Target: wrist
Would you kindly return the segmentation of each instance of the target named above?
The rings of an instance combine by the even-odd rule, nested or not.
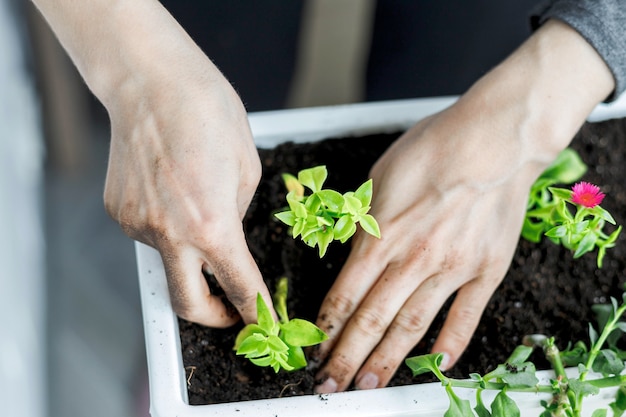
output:
[[[168,90],[177,89],[180,95],[181,85],[194,85],[206,92],[228,85],[219,71],[160,3],[155,0],[93,0],[81,2],[70,0],[33,0],[52,28],[77,67],[90,89],[109,111],[120,106],[122,102],[136,102],[143,97],[168,94]]]
[[[506,114],[510,125],[509,137],[518,137],[529,157],[546,158],[551,162],[561,150],[567,146],[595,106],[609,95],[614,88],[615,82],[607,65],[589,43],[576,31],[562,22],[551,19],[506,60],[476,83],[460,101],[482,109],[491,114]]]

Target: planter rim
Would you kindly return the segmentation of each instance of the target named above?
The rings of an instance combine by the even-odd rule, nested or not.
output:
[[[149,246],[135,242],[146,346],[150,389],[150,412],[153,417],[190,417],[281,416],[316,417],[322,415],[338,417],[351,416],[442,416],[448,405],[447,395],[439,383],[423,384],[321,395],[314,395],[198,406],[188,405],[186,373],[183,364],[177,318],[171,306],[164,269],[159,253]],[[398,131],[408,128],[426,116],[442,110],[455,102],[457,98],[450,96],[311,108],[251,113],[248,117],[257,147],[269,148],[287,140],[300,143],[319,140],[329,137],[344,137]],[[610,105],[598,105],[587,120],[597,121],[626,116],[626,94]],[[523,410],[522,415],[537,416],[542,410],[539,404],[540,395],[510,393]],[[598,405],[606,404],[614,391],[604,389],[600,394],[587,400],[586,408],[592,409],[594,403]],[[457,390],[462,398],[473,399],[473,390]],[[540,378],[548,380],[552,374],[545,371],[537,373]]]

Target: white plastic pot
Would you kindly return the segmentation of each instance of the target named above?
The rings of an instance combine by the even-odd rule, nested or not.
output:
[[[163,265],[157,250],[136,242],[136,249],[145,332],[150,386],[151,417],[190,417],[194,416],[239,417],[300,417],[387,416],[442,416],[448,406],[448,398],[440,383],[434,383],[361,391],[196,406],[188,405],[185,369],[183,365],[177,319],[171,307]],[[250,122],[257,146],[261,148],[271,148],[284,141],[304,142],[333,137],[344,137],[397,131],[408,128],[424,117],[444,109],[455,101],[456,97],[441,97],[303,109],[263,112],[250,114]],[[535,417],[541,413],[540,399],[547,399],[546,395],[510,393],[522,411],[522,416]],[[621,101],[610,106],[600,105],[591,116],[589,120],[597,121],[626,115],[626,100]],[[602,390],[600,394],[586,400],[585,407],[589,414],[597,407],[606,406],[614,394],[613,390]],[[474,390],[457,389],[459,395],[474,402]],[[549,372],[539,372],[538,376],[545,382],[553,375]]]

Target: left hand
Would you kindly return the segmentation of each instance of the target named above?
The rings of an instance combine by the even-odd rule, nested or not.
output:
[[[529,188],[537,171],[520,162],[523,156],[512,147],[506,158],[502,151],[510,146],[487,125],[473,129],[461,123],[456,110],[451,109],[422,122],[405,134],[384,154],[371,171],[375,189],[371,212],[380,224],[382,236],[380,240],[363,233],[356,235],[349,258],[321,307],[318,325],[329,334],[330,340],[320,347],[319,356],[329,358],[319,376],[323,383],[317,390],[326,393],[346,389],[354,377],[357,388],[384,387],[409,352],[423,336],[440,308],[453,293],[458,292],[432,351],[446,353],[448,367],[453,365],[466,347],[489,299],[505,274],[518,241]],[[500,149],[489,141],[502,143]]]
[[[607,97],[616,86],[610,70],[592,46],[573,29],[562,22],[551,19],[506,60],[483,77],[451,107],[419,123],[395,142],[373,167],[374,195],[371,212],[378,220],[383,238],[378,240],[362,232],[355,237],[351,254],[319,310],[318,325],[330,336],[312,359],[326,362],[318,374],[317,392],[344,391],[354,378],[357,388],[365,389],[385,386],[406,355],[423,336],[441,306],[456,291],[456,297],[431,351],[445,353],[442,368],[449,368],[457,361],[467,345],[492,294],[506,273],[518,241],[530,187],[540,174],[569,143],[595,105]]]

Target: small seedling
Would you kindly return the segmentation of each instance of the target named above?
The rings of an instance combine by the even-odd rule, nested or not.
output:
[[[275,321],[268,307],[259,293],[257,297],[257,323],[247,325],[241,330],[236,339],[234,348],[237,355],[243,355],[256,365],[261,367],[270,366],[277,372],[281,369],[288,371],[296,370],[306,366],[307,362],[302,347],[312,346],[320,343],[328,338],[326,334],[311,322],[300,319],[289,319],[286,306],[287,290],[287,278],[280,278],[274,298],[274,303],[279,320]]]
[[[369,214],[373,184],[371,179],[362,184],[356,191],[342,194],[331,189],[323,189],[323,185],[327,177],[327,170],[325,166],[319,166],[300,171],[297,178],[290,174],[283,174],[283,179],[287,188],[288,193],[286,197],[289,207],[283,211],[275,214],[278,219],[290,226],[293,238],[300,236],[303,241],[311,247],[319,246],[319,258],[324,256],[330,243],[335,240],[345,243],[357,230],[357,222],[368,233],[378,238],[381,236],[379,226],[373,216]],[[305,195],[305,187],[311,191],[310,195]]]

